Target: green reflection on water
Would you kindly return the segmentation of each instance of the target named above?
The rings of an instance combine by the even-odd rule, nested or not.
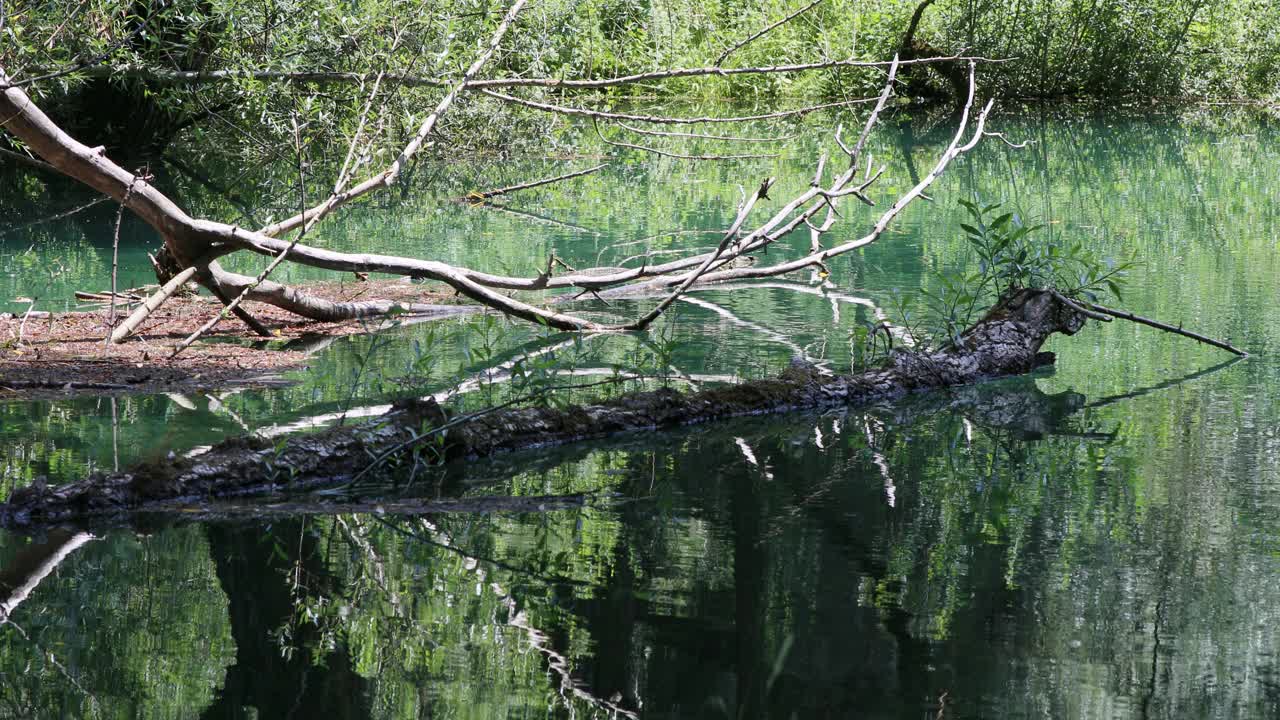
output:
[[[1277,704],[1275,604],[1280,542],[1276,496],[1276,323],[1277,131],[1267,118],[1220,115],[1083,119],[1026,115],[1001,119],[1001,129],[1038,143],[1019,153],[991,143],[939,182],[932,205],[914,208],[884,241],[832,267],[839,288],[884,307],[892,291],[930,283],[926,270],[963,264],[956,199],[978,192],[1051,222],[1052,234],[1110,253],[1136,248],[1144,261],[1125,295],[1129,308],[1229,336],[1256,357],[1149,393],[1122,396],[1217,363],[1214,352],[1119,322],[1054,342],[1058,372],[866,412],[751,421],[476,463],[420,485],[423,491],[462,495],[597,492],[585,509],[528,515],[360,516],[158,529],[146,538],[117,533],[79,548],[13,612],[14,627],[2,629],[0,708],[48,708],[45,714],[167,717],[281,715],[291,709],[357,717],[529,717],[606,714],[612,705],[650,717],[922,717],[1097,717],[1245,717],[1269,715]],[[320,352],[297,386],[214,398],[129,398],[109,399],[3,405],[6,489],[46,474],[55,481],[238,433],[408,393],[396,380],[413,374],[415,392],[445,388],[469,370],[567,340],[515,325],[487,345],[470,319],[400,328],[388,340],[345,339]],[[619,261],[637,251],[619,243],[664,230],[728,223],[740,180],[775,171],[793,186],[807,184],[816,135],[777,163],[737,167],[632,161],[586,184],[519,198],[525,209],[591,230],[583,231],[420,198],[389,213],[357,211],[323,237],[328,246],[413,251],[516,273],[537,269],[551,249],[574,264]],[[846,364],[845,335],[871,308],[780,286],[699,293],[668,328],[684,372],[753,375],[772,371],[798,352]],[[896,170],[883,187],[886,195],[909,184],[908,157],[923,171],[944,139],[905,125],[882,135],[875,153]],[[597,338],[558,351],[586,366],[634,365],[638,338]],[[441,168],[442,194],[539,174],[540,165],[502,169]],[[88,264],[66,287],[101,284],[102,268]],[[17,277],[5,293],[55,294]],[[1,545],[7,566],[25,541],[9,536]],[[698,246],[683,235],[642,246]],[[94,256],[68,234],[67,256]],[[430,332],[447,339],[421,350]]]

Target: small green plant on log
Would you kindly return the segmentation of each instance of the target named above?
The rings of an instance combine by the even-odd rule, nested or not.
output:
[[[889,326],[883,321],[864,320],[860,325],[852,329],[849,335],[850,365],[853,372],[861,372],[886,360],[893,349],[893,341]]]
[[[1136,263],[1132,256],[1118,262],[1100,257],[1078,242],[1067,245],[1041,240],[1037,232],[1045,226],[1027,224],[1017,212],[1002,211],[1002,203],[984,203],[978,198],[959,201],[968,213],[968,221],[959,225],[977,260],[977,267],[968,273],[935,272],[936,289],[922,291],[929,314],[929,339],[963,347],[962,332],[1007,292],[1023,288],[1055,291],[1068,299],[1093,306],[1108,295],[1121,299],[1123,282]]]

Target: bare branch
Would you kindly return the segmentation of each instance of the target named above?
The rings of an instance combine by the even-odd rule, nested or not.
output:
[[[1110,308],[1091,303],[1087,303],[1088,308],[1099,313],[1145,325],[1167,332],[1183,336],[1227,351],[1242,357],[1247,356],[1248,353],[1233,346],[1226,342],[1213,339],[1203,335],[1135,314],[1129,311]]]
[[[730,117],[708,117],[684,118],[617,113],[550,104],[517,97],[489,90],[481,90],[486,95],[504,101],[547,112],[610,120],[625,120],[658,124],[686,124],[746,122],[775,119],[802,115],[825,109],[874,102],[871,98],[856,99],[816,105],[795,109],[750,116]]]
[[[482,192],[470,192],[461,199],[474,202],[480,202],[490,198],[518,191],[546,185],[595,173],[606,167],[608,163],[602,163],[591,168],[557,176]]]
[[[742,203],[734,222],[726,232],[716,250],[669,295],[648,313],[632,324],[632,328],[640,330],[644,329],[673,303],[711,267],[721,256],[731,243],[738,239],[738,232],[758,200],[767,197],[767,191],[776,179],[771,177],[764,180],[755,194]]]
[[[992,106],[990,101],[978,115],[971,141],[963,144],[976,92],[975,69],[971,64],[968,97],[962,110],[956,135],[931,172],[916,185],[895,201],[880,217],[870,233],[862,237],[831,248],[810,253],[797,259],[772,265],[718,270],[704,274],[697,280],[705,283],[778,276],[808,267],[821,266],[825,260],[868,245],[878,240],[898,214],[929,187],[955,158],[971,149],[982,139],[986,120]],[[809,204],[809,208],[777,229],[764,232],[758,231],[740,244],[738,253],[748,253],[762,248],[802,225],[823,206],[822,202]],[[604,295],[621,294],[682,284],[694,274],[688,273],[682,276],[666,277],[617,289]],[[839,193],[852,177],[856,168],[851,167],[825,194]],[[811,201],[817,196],[825,193],[820,189],[811,189],[797,198],[788,207]]]
[[[1015,143],[1007,138],[1004,133],[996,132],[986,132],[985,136],[999,139],[1008,146],[1014,149],[1023,149],[1035,141],[1033,140],[1027,140],[1020,143]]]
[[[135,309],[128,318],[113,330],[111,336],[111,342],[118,343],[133,334],[141,324],[152,312],[158,308],[196,275],[197,267],[193,265],[185,269],[173,277]]]
[[[773,23],[727,49],[718,57],[713,64],[718,67],[733,53],[811,9],[824,1],[822,0],[814,0],[808,5],[803,7],[780,20]]]
[[[593,119],[593,128],[601,141],[612,146],[642,151],[666,157],[678,159],[702,161],[736,160],[743,159],[761,159],[776,158],[779,154],[745,154],[723,155],[690,155],[674,153],[645,146],[609,140],[601,132],[597,123]]]
[[[415,135],[404,148],[390,166],[349,190],[335,193],[323,203],[300,214],[262,229],[262,234],[273,236],[295,229],[313,220],[319,220],[341,205],[381,187],[394,184],[405,165],[421,147],[439,119],[476,74],[493,55],[510,25],[527,0],[515,0],[483,51],[478,55],[459,80],[455,82],[433,111],[423,122]]]
[[[782,142],[794,139],[797,135],[782,136],[774,138],[744,137],[724,136],[695,133],[649,130],[634,127],[618,121],[616,124],[631,132],[644,135],[666,137],[679,137],[722,141],[768,143]]]

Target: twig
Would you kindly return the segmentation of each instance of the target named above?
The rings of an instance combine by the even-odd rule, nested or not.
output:
[[[1113,318],[1111,316],[1091,310],[1074,301],[1056,290],[1051,289],[1050,292],[1058,301],[1066,305],[1073,310],[1089,318],[1102,322],[1112,322]]]
[[[747,137],[722,136],[699,133],[650,130],[642,129],[618,122],[619,126],[631,132],[644,135],[664,137],[678,137],[736,142],[769,143],[782,142],[794,139],[797,135],[792,135],[773,138]]]
[[[504,101],[547,112],[612,120],[626,120],[659,124],[733,123],[777,119],[807,114],[820,110],[874,102],[875,98],[863,98],[809,106],[801,108],[750,116],[728,117],[706,117],[684,118],[617,113],[543,103],[488,90],[482,90],[483,94]]]
[[[738,232],[758,200],[765,198],[775,179],[771,177],[764,180],[754,195],[743,202],[733,223],[726,232],[716,250],[707,257],[705,261],[665,298],[648,313],[633,324],[634,329],[644,329],[674,302],[709,269],[720,258],[731,243],[738,239]]]
[[[601,141],[612,146],[643,151],[670,158],[700,161],[713,161],[747,159],[760,159],[777,158],[778,154],[746,154],[724,155],[689,155],[674,153],[645,146],[609,140],[603,136],[594,117],[593,119],[593,127]]]
[[[289,245],[276,256],[251,284],[246,287],[216,315],[182,341],[170,357],[174,358],[215,326],[220,321],[236,310],[239,306],[279,265],[320,218],[316,217],[302,226]],[[300,205],[305,209],[306,201],[306,186],[305,165],[303,157],[303,149],[296,114],[292,121],[292,125],[297,156],[297,167],[299,178]],[[352,138],[351,146],[353,149],[358,139],[358,134]],[[341,189],[340,183],[335,189],[335,193]]]
[[[18,336],[16,341],[18,345],[22,344],[26,324],[39,297],[33,297],[28,308],[24,314],[20,324]]]
[[[394,184],[409,161],[421,147],[434,129],[437,122],[472,79],[495,53],[504,35],[527,0],[515,0],[485,47],[476,57],[460,79],[454,83],[432,112],[423,122],[415,135],[387,168],[348,190],[331,195],[324,203],[285,220],[261,229],[260,234],[274,236],[293,230],[313,220],[318,221],[343,204],[379,188]]]
[[[1248,353],[1233,346],[1226,342],[1217,340],[1203,335],[1135,314],[1129,311],[1110,308],[1093,303],[1088,303],[1088,307],[1099,313],[1149,326],[1167,332],[1183,336],[1227,351],[1241,357],[1246,357]]]
[[[24,154],[12,151],[4,148],[0,148],[0,157],[4,158],[8,158],[35,168],[51,172],[58,173],[59,171],[51,165],[43,161]]]
[[[0,237],[8,235],[28,228],[47,223],[56,221],[70,217],[112,199],[106,196],[103,196],[87,203],[66,211],[53,215],[0,230]],[[49,168],[55,172],[57,172],[54,168]]]
[[[116,307],[118,264],[118,253],[120,232],[123,216],[135,184],[139,176],[135,174],[119,206],[114,227],[110,295],[110,303],[108,321],[108,332],[104,340],[104,346],[110,342],[111,330],[114,326],[116,321]]]
[[[998,132],[987,132],[983,134],[987,137],[992,137],[998,139],[1011,148],[1016,149],[1022,149],[1033,143],[1035,140],[1027,140],[1020,143],[1015,143],[1007,138],[1004,133]]]
[[[602,163],[591,168],[562,175],[482,192],[470,192],[463,199],[468,201],[479,202],[489,198],[579,177],[597,172],[606,167],[608,163]]]
[[[717,58],[713,64],[718,67],[733,53],[782,25],[788,22],[811,9],[824,1],[822,0],[815,0],[808,5],[803,7],[780,20],[773,23],[736,44],[727,49]]]

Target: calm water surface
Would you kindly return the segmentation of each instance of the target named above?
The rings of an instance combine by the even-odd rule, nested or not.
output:
[[[502,368],[514,361],[540,372],[661,368],[708,379],[767,375],[799,354],[838,370],[849,367],[849,331],[904,304],[922,313],[911,293],[934,286],[933,271],[965,266],[958,200],[979,194],[1047,224],[1044,242],[1082,243],[1108,257],[1136,251],[1142,260],[1123,298],[1127,308],[1229,337],[1254,357],[1228,365],[1219,352],[1120,322],[1051,341],[1056,370],[876,408],[743,421],[472,463],[377,491],[462,497],[583,494],[581,506],[540,512],[333,515],[201,523],[149,518],[128,531],[0,534],[0,578],[8,621],[0,626],[0,717],[415,717],[876,718],[1083,717],[1268,717],[1280,712],[1280,363],[1280,274],[1280,133],[1270,117],[1191,112],[1179,116],[1089,117],[1010,112],[995,124],[1036,144],[1019,152],[992,142],[960,163],[877,244],[835,263],[826,281],[803,274],[744,290],[698,291],[648,337],[573,338],[494,320],[456,319],[317,345],[294,385],[268,390],[0,404],[0,496],[43,476],[51,484],[201,446],[249,429],[274,436],[344,410],[374,409],[395,397],[447,391],[478,370],[490,380],[455,401],[483,405],[521,389]],[[628,264],[707,244],[731,221],[740,190],[776,173],[775,205],[807,185],[828,118],[814,120],[778,159],[701,165],[623,155],[595,179],[510,197],[499,210],[445,202],[468,191],[564,171],[565,161],[422,166],[408,196],[353,210],[315,239],[326,247],[420,254],[508,273],[534,273],[552,251],[572,264]],[[69,185],[6,193],[12,221],[0,238],[0,302],[34,296],[46,310],[71,308],[71,291],[106,286],[114,209],[102,204],[65,219],[34,223],[92,200]],[[244,198],[217,195],[236,175],[192,164],[158,174],[190,207],[225,218],[281,215],[297,201],[262,178]],[[920,118],[885,129],[873,151],[890,168],[878,197],[889,198],[929,169],[947,134]],[[143,284],[151,235],[126,221],[123,284]],[[863,233],[870,217],[851,206],[832,243]],[[635,314],[644,301],[585,306],[588,312]],[[808,246],[798,235],[771,257]],[[291,268],[295,281],[322,275]]]

